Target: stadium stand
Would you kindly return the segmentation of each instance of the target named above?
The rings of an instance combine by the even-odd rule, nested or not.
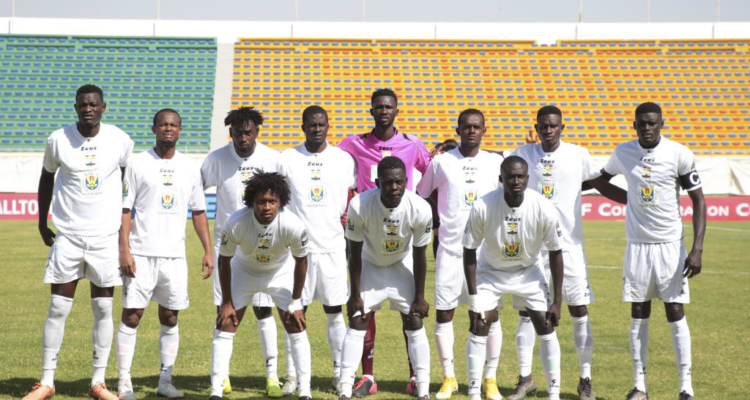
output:
[[[687,145],[696,153],[710,155],[750,155],[750,56],[750,39],[691,40],[577,41],[562,40],[553,45],[538,45],[531,41],[351,40],[326,39],[242,39],[235,43],[231,106],[252,105],[262,109],[266,118],[264,143],[280,149],[299,145],[304,139],[299,127],[299,115],[307,105],[320,104],[329,111],[332,142],[336,143],[348,135],[370,130],[369,97],[375,88],[390,87],[400,96],[400,113],[397,124],[403,131],[419,135],[427,144],[435,144],[455,135],[455,118],[462,109],[473,107],[484,110],[487,120],[486,146],[495,149],[513,148],[524,143],[524,137],[532,128],[536,110],[545,104],[556,104],[564,110],[566,126],[564,140],[587,147],[594,154],[609,154],[617,144],[636,137],[632,127],[633,111],[640,102],[653,101],[662,104],[666,119],[664,135]]]
[[[118,126],[130,134],[139,150],[154,146],[154,137],[150,130],[153,115],[160,109],[167,107],[176,109],[182,115],[183,129],[179,144],[181,152],[209,152],[211,116],[213,104],[217,40],[210,38],[138,37],[63,36],[43,35],[0,35],[0,151],[43,151],[46,137],[50,132],[76,120],[73,104],[76,88],[85,83],[94,83],[103,89],[108,108],[102,121]]]

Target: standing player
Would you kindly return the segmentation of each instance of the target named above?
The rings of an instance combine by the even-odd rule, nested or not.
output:
[[[394,125],[395,120],[398,115],[398,100],[396,95],[391,89],[379,89],[372,94],[370,115],[374,118],[375,127],[371,132],[347,137],[339,144],[340,148],[351,154],[355,161],[357,169],[357,191],[360,193],[376,187],[377,169],[378,164],[384,157],[391,156],[399,157],[405,165],[407,178],[406,189],[411,191],[414,186],[412,176],[414,169],[424,174],[429,163],[429,153],[422,142],[418,137],[400,132]],[[373,373],[374,344],[376,332],[374,313],[369,322],[365,338],[362,359],[362,368],[363,376],[355,386],[354,396],[363,396],[377,392],[377,386]],[[410,362],[410,381],[407,387],[407,392],[413,395],[416,382]]]
[[[341,307],[348,299],[346,244],[340,221],[346,210],[348,189],[356,187],[356,168],[351,156],[339,148],[328,145],[326,140],[329,126],[327,113],[323,108],[314,105],[306,108],[302,116],[302,127],[306,140],[302,145],[285,150],[282,154],[288,174],[287,178],[290,183],[291,197],[288,210],[298,216],[306,226],[315,228],[310,233],[310,242],[308,246],[308,265],[307,278],[303,292],[303,305],[309,306],[315,297],[321,302],[328,320],[327,335],[333,363],[333,387],[337,389],[340,376],[341,349],[346,331],[346,326]],[[297,380],[289,378],[290,368],[283,390],[291,395],[294,390],[289,384]]]
[[[217,206],[214,229],[214,253],[218,258],[222,228],[231,214],[244,207],[244,198],[245,186],[253,175],[262,171],[284,173],[284,169],[278,152],[257,141],[263,121],[263,116],[256,110],[251,107],[240,107],[229,112],[224,122],[229,128],[229,132],[232,142],[208,155],[201,169],[204,188],[216,187]],[[273,304],[269,296],[259,292],[252,300],[253,310],[258,321],[258,330],[263,356],[266,362],[267,380],[266,391],[270,398],[283,396],[277,374],[277,327],[271,313]],[[213,299],[218,311],[221,305],[222,295],[217,267],[213,273]],[[228,376],[224,386],[224,393],[231,393],[231,388]]]
[[[441,241],[436,254],[435,293],[436,322],[435,329],[435,339],[444,373],[444,381],[436,397],[440,399],[449,399],[459,388],[455,377],[453,352],[454,334],[452,321],[456,307],[460,304],[468,304],[468,294],[462,266],[463,247],[460,243],[473,202],[498,187],[501,155],[480,150],[483,136],[486,131],[484,117],[480,110],[468,109],[460,113],[456,131],[461,139],[460,146],[436,157],[429,166],[417,188],[419,195],[427,197],[437,190],[437,210],[441,222],[439,232]],[[484,387],[487,399],[496,400],[502,399],[496,383],[496,374],[502,341],[502,331],[498,319],[491,324]]]
[[[342,365],[340,389],[340,400],[351,400],[354,379],[369,320],[384,301],[390,300],[391,308],[400,311],[404,330],[408,340],[408,352],[414,364],[419,400],[429,399],[430,365],[429,344],[422,320],[428,316],[429,306],[424,297],[424,290],[426,270],[426,247],[430,243],[432,226],[430,205],[423,199],[407,189],[407,172],[404,164],[398,157],[388,156],[378,163],[376,184],[378,188],[360,194],[351,200],[347,215],[346,231],[350,252],[349,266],[351,285],[351,294],[346,306],[350,322],[342,352]]]
[[[188,270],[185,251],[185,231],[188,207],[192,210],[194,228],[204,248],[202,267],[205,279],[212,275],[213,257],[199,166],[190,158],[177,151],[175,146],[181,133],[181,117],[173,109],[162,109],[154,117],[152,130],[156,136],[156,147],[132,157],[128,164],[123,184],[122,224],[120,230],[120,269],[123,276],[123,311],[117,337],[117,355],[119,375],[118,391],[120,400],[135,400],[130,374],[136,343],[137,328],[145,310],[151,300],[159,303],[158,314],[161,325],[159,343],[161,366],[157,397],[183,398],[184,394],[176,389],[172,383],[172,370],[178,353],[179,341],[178,312],[189,307],[188,288]],[[131,230],[132,208],[138,209]]]
[[[470,332],[466,348],[470,400],[480,400],[479,381],[486,354],[487,338],[490,328],[488,322],[495,319],[504,294],[512,294],[514,305],[522,306],[530,316],[540,340],[540,352],[546,376],[550,400],[558,400],[560,391],[560,348],[555,329],[560,318],[561,296],[556,296],[550,306],[546,280],[542,271],[537,265],[543,243],[547,250],[555,293],[561,293],[563,277],[563,260],[558,219],[554,206],[533,190],[526,190],[529,178],[527,164],[521,157],[509,156],[502,162],[501,175],[503,188],[490,193],[475,202],[469,216],[463,239],[464,252],[463,261],[470,298]],[[477,262],[476,249],[482,244]]]
[[[619,144],[601,173],[607,179],[623,173],[628,185],[626,232],[627,243],[623,266],[623,301],[631,303],[630,345],[635,379],[634,387],[627,396],[627,400],[648,400],[646,380],[646,361],[648,341],[648,330],[652,298],[663,300],[670,328],[680,381],[679,400],[693,400],[691,376],[691,344],[690,333],[685,316],[684,307],[690,300],[687,278],[691,278],[701,273],[703,244],[706,221],[706,208],[700,179],[696,170],[692,152],[685,146],[659,135],[664,123],[661,109],[657,104],[646,102],[636,108],[634,126],[639,139]],[[693,206],[693,244],[690,253],[686,252],[680,211],[679,192],[680,186],[687,191]]]
[[[126,133],[114,126],[101,123],[101,118],[106,109],[101,89],[93,85],[83,85],[76,91],[75,104],[78,122],[53,132],[47,140],[38,191],[39,211],[39,231],[44,242],[50,249],[44,276],[44,283],[52,284],[49,311],[43,330],[42,345],[42,379],[24,399],[29,400],[47,399],[55,395],[54,375],[59,352],[63,339],[65,322],[72,308],[74,295],[79,279],[86,278],[90,280],[92,312],[94,317],[92,338],[93,346],[93,373],[89,395],[94,399],[116,400],[117,396],[108,391],[105,385],[105,373],[113,335],[112,302],[114,286],[121,285],[118,267],[118,244],[117,235],[120,225],[121,203],[121,168],[125,167],[135,144]],[[54,194],[52,222],[58,230],[57,235],[47,226],[47,217]]]
[[[580,367],[578,391],[581,400],[594,400],[591,382],[591,366],[593,355],[593,340],[587,306],[595,299],[588,280],[582,228],[581,199],[581,184],[591,186],[610,199],[625,204],[628,196],[625,191],[611,184],[601,177],[600,170],[586,148],[563,142],[560,138],[565,126],[562,122],[562,113],[556,106],[545,106],[538,110],[535,127],[541,143],[524,145],[511,153],[525,159],[529,165],[529,187],[538,191],[554,205],[564,234],[561,240],[565,268],[563,281],[562,298],[567,305],[573,322],[573,336]],[[519,311],[519,320],[516,340],[519,365],[521,370],[515,393],[509,396],[508,400],[520,400],[537,388],[531,373],[535,335],[533,325],[526,311]],[[543,243],[540,259],[548,282],[550,272],[546,248]]]
[[[234,336],[248,306],[257,292],[269,295],[276,306],[292,344],[292,354],[297,370],[300,400],[310,400],[311,358],[309,341],[305,330],[306,324],[301,298],[306,276],[308,236],[303,222],[292,213],[281,211],[290,201],[290,189],[282,174],[261,172],[254,175],[247,184],[245,195],[246,207],[232,214],[222,230],[219,265],[223,299],[212,346],[211,391],[210,400],[219,400],[223,392],[223,383],[228,375]]]

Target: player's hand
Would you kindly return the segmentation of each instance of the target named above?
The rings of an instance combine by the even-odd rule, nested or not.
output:
[[[412,304],[410,310],[409,315],[417,315],[423,319],[429,317],[429,305],[426,300],[422,297],[417,297]]]
[[[437,155],[441,154],[444,152],[444,148],[442,144],[440,144],[431,150],[429,155],[430,159],[432,159]]]
[[[561,304],[558,302],[553,302],[546,314],[546,324],[550,324],[554,327],[558,326],[560,318],[561,312]]]
[[[685,261],[683,272],[683,277],[692,278],[700,273],[702,268],[702,251],[694,249],[692,249]]]
[[[212,273],[214,269],[213,259],[214,261],[214,259],[212,254],[205,254],[202,260],[202,264],[203,280],[207,279],[212,276]]]
[[[120,259],[119,257],[120,265],[120,271],[123,276],[126,276],[131,278],[135,278],[136,266],[134,260],[131,253],[128,251],[120,254]]]
[[[217,314],[216,327],[220,331],[225,324],[230,324],[235,327],[238,326],[238,321],[235,310],[232,304],[226,303],[221,306],[218,316]]]
[[[532,130],[529,130],[528,134],[525,136],[525,140],[527,144],[533,144],[537,142],[537,136],[535,136]]]
[[[353,318],[354,314],[358,311],[360,312],[360,316],[364,318],[365,314],[364,309],[364,303],[360,295],[351,295],[347,303],[347,315],[349,319]]]
[[[482,323],[487,324],[487,320],[479,313],[474,312],[469,310],[470,332],[474,334],[478,334],[478,325],[479,321],[484,322]]]
[[[54,244],[56,235],[54,232],[45,225],[43,226],[39,226],[39,231],[45,245],[49,246],[50,247]]]
[[[300,332],[306,330],[306,320],[304,310],[297,310],[287,314],[287,323],[291,322],[298,328]]]

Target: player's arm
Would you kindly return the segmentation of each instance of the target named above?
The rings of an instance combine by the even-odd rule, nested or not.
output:
[[[213,246],[211,242],[207,215],[204,210],[195,210],[192,212],[193,226],[204,250],[204,256],[202,260],[202,265],[203,279],[209,278],[212,274],[214,268],[213,259],[214,261]]]
[[[587,187],[596,189],[598,191],[606,198],[621,204],[627,204],[627,192],[623,189],[608,182],[612,179],[612,175],[607,174],[607,178],[603,173],[601,176],[591,180],[583,182],[582,186],[582,190],[588,190]]]
[[[693,243],[692,248],[686,260],[683,272],[683,275],[691,278],[699,274],[702,269],[702,257],[703,245],[706,227],[706,207],[704,195],[701,188],[698,188],[687,192],[693,204],[693,216],[692,220],[693,230]]]
[[[307,256],[301,257],[294,257],[295,262],[294,279],[292,294],[292,301],[288,309],[288,316],[301,332],[306,329],[306,321],[301,300],[302,293],[306,278],[307,270],[308,269]]]
[[[478,298],[476,280],[476,268],[477,260],[475,247],[474,249],[463,247],[463,262],[464,272],[467,284],[470,302],[469,309],[470,332],[477,334],[478,332],[478,321],[481,319],[484,324],[488,323],[484,315],[484,311],[480,309]]]
[[[363,246],[363,242],[348,239],[349,248],[350,250],[348,267],[349,267],[350,282],[351,288],[350,298],[347,303],[347,313],[350,320],[358,310],[364,317],[364,303],[360,294],[360,283],[362,263],[361,257]]]
[[[416,314],[422,318],[427,318],[429,315],[429,305],[425,299],[424,292],[426,277],[426,268],[427,263],[426,258],[426,250],[427,246],[423,246],[419,247],[413,247],[413,251],[412,255],[413,259],[413,268],[415,287],[415,297],[409,314]]]
[[[55,172],[48,172],[43,166],[38,187],[38,204],[39,208],[38,225],[38,230],[46,246],[53,246],[56,234],[48,227],[47,220],[52,200],[55,175]]]
[[[123,275],[131,278],[135,276],[136,268],[135,263],[129,248],[129,236],[131,231],[132,217],[132,210],[129,208],[122,208],[121,225],[119,232],[119,256],[120,270]]]
[[[229,322],[236,326],[239,324],[233,303],[231,288],[231,262],[232,256],[219,255],[219,278],[222,291],[222,304],[217,319],[217,329],[221,329],[225,322]]]
[[[555,296],[551,306],[547,314],[546,322],[550,323],[554,326],[558,326],[561,310],[563,273],[564,269],[563,262],[562,250],[556,250],[554,251],[549,251],[549,262]]]

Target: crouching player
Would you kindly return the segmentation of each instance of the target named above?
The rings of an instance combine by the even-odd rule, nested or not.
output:
[[[219,273],[222,290],[222,304],[217,319],[217,328],[212,347],[211,393],[210,400],[220,399],[223,391],[223,382],[228,375],[234,335],[254,295],[260,292],[270,296],[278,309],[280,317],[291,340],[292,352],[299,384],[299,400],[311,399],[310,383],[311,367],[310,345],[306,332],[306,323],[301,302],[301,298],[307,270],[307,248],[308,236],[304,225],[298,217],[282,209],[290,202],[290,189],[284,177],[277,173],[261,173],[256,174],[249,180],[245,192],[246,207],[233,213],[223,228],[220,247]]]
[[[550,400],[559,400],[560,386],[560,346],[554,329],[560,317],[561,296],[557,296],[549,306],[549,293],[542,270],[536,266],[543,242],[548,250],[554,293],[562,293],[563,263],[557,214],[554,206],[539,193],[526,189],[528,182],[528,164],[519,156],[510,156],[501,164],[501,177],[503,188],[489,193],[474,203],[467,222],[463,239],[464,254],[463,260],[470,301],[470,332],[466,349],[469,400],[480,400],[480,383],[486,355],[487,338],[491,323],[497,316],[497,307],[502,304],[502,296],[507,293],[513,295],[514,306],[522,306],[529,314],[540,341],[540,353],[546,376]],[[475,250],[481,245],[479,261]]]

